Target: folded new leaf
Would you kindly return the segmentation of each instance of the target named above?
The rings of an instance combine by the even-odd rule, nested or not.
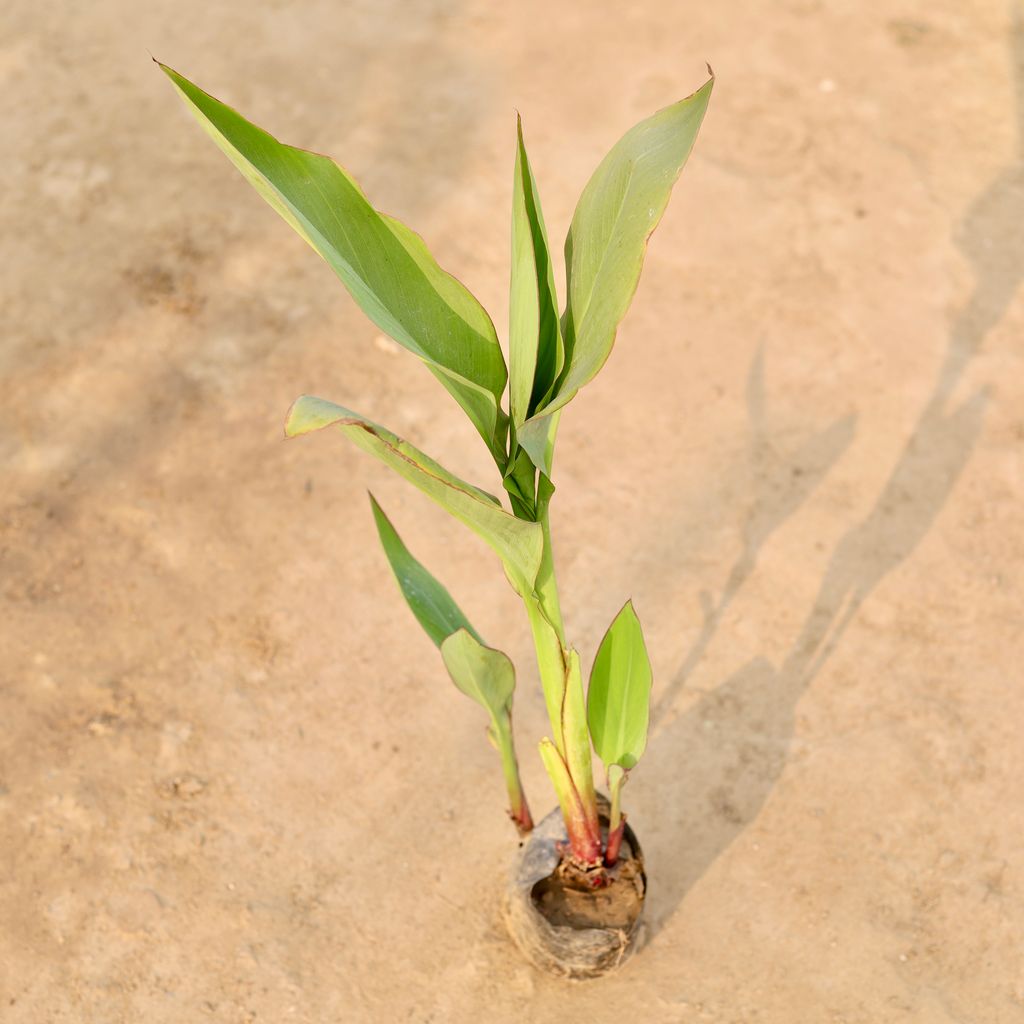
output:
[[[500,469],[505,470],[507,418],[499,406],[508,375],[492,322],[483,307],[462,284],[439,267],[420,237],[400,222],[374,209],[352,177],[330,158],[284,144],[165,65],[161,65],[203,128],[262,197],[326,260],[370,319],[399,343],[420,357],[465,411],[489,447]]]
[[[513,190],[512,247],[509,328],[509,376],[510,408],[513,424],[517,428],[527,419],[537,405],[547,399],[563,366],[564,356],[552,262],[536,184],[528,161],[520,119],[517,124],[517,144]]]
[[[359,414],[328,401],[310,396],[302,396],[290,407],[285,426],[286,436],[293,437],[329,427],[335,426],[359,447],[373,455],[394,470],[479,535],[501,558],[511,583],[521,593],[533,592],[540,566],[543,546],[543,532],[541,524],[518,519],[503,509],[494,497],[458,478],[412,445]]]

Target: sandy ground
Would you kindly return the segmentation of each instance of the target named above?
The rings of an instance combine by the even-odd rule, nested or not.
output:
[[[16,3],[4,9],[0,69],[3,141],[0,389],[0,1018],[7,1024],[74,1022],[658,1022],[999,1024],[1024,1020],[1022,565],[1024,402],[1024,32],[1001,0],[871,3],[517,3],[512,12],[479,2]],[[562,419],[555,529],[567,621],[587,664],[609,618],[631,594],[645,623],[659,690],[658,724],[626,795],[651,871],[647,946],[618,976],[573,988],[525,967],[504,934],[496,905],[515,837],[503,816],[501,779],[475,707],[457,695],[399,598],[376,542],[364,491],[372,486],[414,549],[443,576],[484,635],[517,660],[520,754],[536,814],[554,803],[533,746],[545,727],[526,623],[486,548],[340,437],[281,442],[284,409],[307,390],[367,412],[489,488],[497,486],[476,435],[418,362],[379,338],[323,264],[262,204],[189,120],[147,49],[288,140],[338,156],[381,207],[407,220],[504,323],[514,111],[521,110],[552,236],[560,240],[590,169],[628,124],[701,84],[705,58],[719,75],[704,133],[651,249],[641,288],[608,367]]]

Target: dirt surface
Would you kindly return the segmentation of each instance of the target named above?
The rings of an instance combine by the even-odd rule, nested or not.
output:
[[[583,885],[576,873],[566,870],[570,862],[564,861],[559,870],[536,884],[531,893],[535,906],[550,924],[574,929],[605,928],[632,930],[641,916],[645,886],[642,862],[633,859],[627,846],[624,854],[609,874],[607,883],[598,888]]]
[[[677,4],[421,2],[15,3],[0,38],[3,345],[0,349],[0,1017],[6,1024],[214,1022],[620,1022],[1008,1024],[1024,1020],[1024,868],[1022,864],[1024,508],[1024,32],[1003,0]],[[287,140],[339,157],[378,205],[421,230],[437,256],[505,323],[515,108],[521,111],[552,238],[562,238],[587,175],[627,125],[701,84],[707,59],[719,76],[705,128],[651,249],[642,285],[606,369],[562,418],[554,519],[567,625],[588,666],[602,631],[628,595],[644,620],[660,704],[648,752],[625,792],[650,877],[648,945],[616,976],[575,988],[526,967],[502,930],[498,904],[515,838],[481,715],[450,686],[436,652],[402,605],[377,545],[365,491],[372,487],[411,547],[442,576],[484,636],[518,663],[517,736],[535,817],[554,804],[533,744],[546,729],[526,623],[487,549],[340,437],[281,441],[282,415],[295,395],[313,391],[371,415],[486,487],[498,486],[471,426],[416,360],[377,335],[327,269],[255,195],[189,119],[147,49]]]

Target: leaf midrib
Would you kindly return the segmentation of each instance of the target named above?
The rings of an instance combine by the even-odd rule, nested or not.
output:
[[[626,204],[626,200],[632,187],[638,161],[632,157],[628,159],[629,170],[626,185],[622,192],[611,230],[608,235],[608,243],[604,247],[602,254],[582,311],[577,318],[574,311],[573,322],[579,325],[574,331],[573,356],[579,349],[575,343],[581,336],[598,282],[604,273],[609,254],[612,248],[611,241],[615,236]],[[577,360],[573,359],[571,364],[576,365]]]

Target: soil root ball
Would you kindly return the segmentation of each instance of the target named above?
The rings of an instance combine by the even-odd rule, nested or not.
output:
[[[505,918],[512,938],[529,961],[538,968],[571,980],[594,979],[617,969],[639,946],[642,932],[640,920],[646,894],[642,852],[633,830],[626,824],[618,864],[607,872],[608,884],[596,889],[586,888],[563,867],[560,850],[568,843],[561,813],[557,808],[544,818],[525,839],[514,860],[505,899]],[[602,828],[607,829],[607,819],[602,816]]]

